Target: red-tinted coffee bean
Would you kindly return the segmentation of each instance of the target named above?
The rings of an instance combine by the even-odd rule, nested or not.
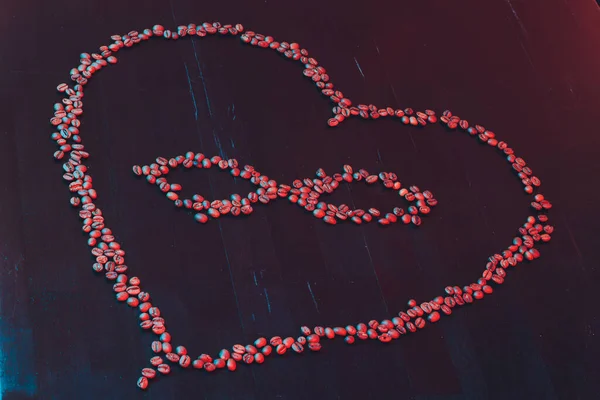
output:
[[[226,362],[227,369],[230,371],[235,371],[237,368],[237,363],[236,361],[232,359],[228,359]]]
[[[204,370],[206,370],[208,372],[212,372],[216,370],[216,366],[211,362],[208,362],[203,365]]]
[[[188,355],[182,355],[179,360],[179,364],[184,368],[186,368],[190,366],[192,360],[191,359]]]
[[[237,345],[234,345],[232,349],[233,349],[234,352],[240,354],[244,354],[246,351],[245,347],[239,344],[235,344]],[[272,340],[275,339],[274,337]]]
[[[312,351],[320,351],[321,349],[321,344],[319,343],[309,343],[309,349]]]
[[[159,364],[157,368],[158,372],[159,372],[164,375],[169,374],[171,370],[170,366],[167,364]]]
[[[262,354],[266,355],[264,356],[268,356],[272,353],[273,347],[271,345],[267,345],[261,349]]]
[[[147,378],[143,376],[139,378],[137,382],[137,385],[140,389],[145,390],[148,386],[148,378]]]

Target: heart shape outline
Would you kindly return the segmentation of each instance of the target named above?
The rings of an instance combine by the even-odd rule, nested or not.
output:
[[[471,126],[467,121],[445,110],[439,120],[450,130],[460,129],[502,152],[523,183],[526,193],[534,196],[531,206],[538,213],[537,217],[529,216],[526,223],[519,228],[519,234],[505,250],[489,257],[481,278],[477,282],[463,286],[446,286],[444,296],[439,296],[418,306],[416,301],[411,299],[408,310],[399,312],[397,317],[379,322],[371,320],[368,325],[360,322],[357,326],[301,328],[302,336],[297,338],[273,336],[269,342],[266,338],[259,338],[250,346],[234,345],[231,352],[223,348],[216,359],[204,353],[192,362],[184,346],[173,347],[160,310],[150,302],[150,295],[139,287],[139,278],[126,276],[128,268],[125,264],[125,253],[110,230],[105,227],[102,211],[93,201],[98,197],[83,161],[89,157],[81,143],[79,117],[83,112],[83,89],[93,74],[118,60],[112,54],[155,36],[174,40],[187,35],[203,36],[217,34],[234,36],[245,31],[242,25],[225,25],[207,22],[200,25],[178,26],[177,33],[158,25],[141,33],[132,31],[125,35],[113,35],[111,46],[102,46],[99,54],[82,53],[79,66],[71,70],[71,80],[77,84],[73,87],[63,82],[56,89],[67,96],[62,103],[56,103],[50,123],[58,130],[50,135],[60,148],[54,153],[55,160],[62,160],[68,154],[69,158],[62,166],[65,172],[63,179],[69,182],[69,190],[77,195],[70,197],[73,207],[80,207],[79,216],[84,222],[84,231],[90,233],[89,245],[96,260],[92,268],[98,272],[104,272],[109,281],[117,281],[113,286],[118,300],[138,308],[144,317],[140,325],[144,329],[152,330],[161,339],[152,343],[154,353],[165,353],[167,360],[183,367],[193,366],[210,372],[220,368],[236,369],[239,361],[249,364],[254,362],[262,363],[275,347],[275,353],[284,354],[290,348],[297,353],[303,353],[305,343],[313,351],[321,350],[321,337],[332,339],[344,335],[346,342],[353,343],[356,339],[378,339],[382,342],[390,342],[409,332],[415,332],[426,325],[424,314],[430,323],[438,322],[442,314],[450,315],[453,308],[482,298],[493,291],[491,284],[503,284],[507,269],[525,260],[532,261],[541,255],[533,244],[549,241],[554,228],[546,223],[548,219],[545,212],[553,206],[540,192],[536,193],[541,182],[522,158],[516,156],[513,150],[504,142],[497,140],[494,133],[479,125]],[[436,113],[430,110],[414,113],[413,109],[396,110],[390,107],[380,108],[372,104],[353,107],[350,99],[334,88],[324,68],[296,43],[277,42],[271,37],[247,31],[240,36],[244,43],[264,48],[273,48],[291,59],[303,61],[305,65],[304,75],[310,78],[335,105],[332,118],[328,119],[328,126],[336,127],[347,118],[357,116],[368,119],[393,116],[400,119],[404,125],[421,126],[437,122]],[[143,390],[157,373],[153,368],[144,368],[137,384]],[[150,362],[163,374],[170,373],[170,366],[159,356],[154,356]]]

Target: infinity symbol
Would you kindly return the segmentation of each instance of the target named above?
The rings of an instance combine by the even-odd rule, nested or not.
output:
[[[267,204],[279,198],[287,197],[289,201],[311,212],[313,216],[333,226],[340,221],[351,221],[358,225],[376,219],[380,225],[391,225],[399,220],[405,224],[422,225],[421,215],[429,214],[437,202],[429,190],[422,191],[416,186],[403,187],[396,174],[391,172],[382,172],[376,175],[361,169],[356,173],[350,165],[344,165],[343,170],[330,176],[321,168],[317,170],[314,178],[293,181],[291,185],[279,184],[249,165],[240,168],[236,159],[225,160],[218,156],[208,158],[202,153],[187,152],[185,156],[181,155],[168,159],[161,157],[156,158],[155,162],[144,166],[135,165],[132,172],[139,176],[145,176],[148,183],[156,185],[176,207],[195,211],[194,219],[201,223],[206,223],[210,218],[215,219],[223,215],[250,215],[253,211],[253,205],[258,203]],[[182,166],[186,169],[210,169],[214,164],[222,171],[228,170],[233,177],[240,177],[253,183],[259,189],[249,192],[245,198],[238,194],[230,194],[229,199],[217,200],[208,200],[200,194],[194,194],[191,199],[182,199],[180,195],[182,188],[181,184],[167,182],[166,176],[171,170]],[[352,209],[346,204],[336,205],[319,200],[323,194],[332,194],[344,182],[350,183],[364,180],[369,186],[379,182],[387,189],[396,191],[411,205],[405,210],[397,206],[390,212],[384,214],[375,208],[364,209]]]

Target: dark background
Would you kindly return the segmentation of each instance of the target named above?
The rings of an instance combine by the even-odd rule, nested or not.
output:
[[[553,0],[313,2],[285,1],[53,1],[3,0],[0,9],[0,168],[4,171],[0,187],[0,387],[1,399],[382,399],[592,399],[600,392],[596,337],[599,327],[595,290],[598,280],[598,165],[600,86],[600,12],[593,0]],[[110,286],[91,271],[91,258],[58,163],[53,163],[50,119],[56,84],[66,81],[81,52],[93,52],[113,35],[162,23],[168,28],[206,21],[238,24],[280,40],[299,42],[326,67],[336,86],[355,102],[452,112],[492,129],[530,163],[543,182],[542,191],[554,204],[550,222],[557,227],[552,242],[541,247],[542,259],[510,272],[507,284],[475,306],[464,307],[435,325],[388,345],[362,342],[350,347],[338,340],[326,344],[322,353],[271,357],[261,366],[240,366],[235,374],[176,370],[172,376],[156,380],[145,395],[134,385],[141,368],[149,364],[151,335],[139,331],[135,312],[115,302]],[[175,342],[185,344],[194,356],[265,336],[298,334],[299,325],[343,325],[393,317],[411,297],[420,302],[440,294],[446,284],[466,285],[478,277],[488,256],[505,248],[528,214],[528,199],[503,158],[460,133],[447,133],[440,125],[416,130],[391,120],[374,122],[351,119],[336,129],[326,127],[331,105],[302,74],[302,67],[270,51],[247,47],[234,38],[211,37],[173,42],[154,40],[118,54],[119,64],[100,72],[86,89],[82,136],[91,156],[88,164],[108,223],[127,252],[127,263],[164,312]],[[131,165],[151,162],[157,156],[171,157],[189,150],[235,157],[283,183],[310,176],[321,166],[332,175],[347,163],[373,172],[394,171],[402,182],[433,190],[440,203],[420,228],[340,225],[328,227],[284,200],[260,207],[249,218],[226,218],[200,226],[182,210],[176,210],[153,188],[132,176]],[[196,192],[221,198],[233,192],[247,193],[251,185],[211,170],[170,174],[190,194]],[[403,204],[393,195],[360,184],[338,190],[330,201],[386,209]]]

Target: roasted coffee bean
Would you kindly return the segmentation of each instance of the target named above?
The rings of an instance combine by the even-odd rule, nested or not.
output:
[[[148,386],[148,378],[144,376],[143,376],[139,378],[137,382],[137,385],[140,389],[145,390]]]
[[[208,362],[203,365],[204,370],[206,370],[208,372],[212,372],[216,370],[216,366],[211,362]]]
[[[290,348],[295,341],[294,338],[290,337],[286,337],[282,342],[282,343],[286,348]]]
[[[436,322],[440,319],[440,314],[436,311],[435,311],[428,315],[427,320],[428,318],[429,322],[435,323]]]
[[[232,359],[228,359],[226,362],[227,369],[230,371],[234,371],[237,369],[237,365],[236,361]]]
[[[167,364],[159,364],[157,368],[158,372],[159,372],[164,375],[166,375],[170,373],[171,369],[169,365]]]
[[[246,351],[245,347],[239,344],[237,344],[232,347],[234,348],[232,348],[234,352],[240,354],[244,354]]]
[[[256,354],[258,351],[256,347],[252,345],[247,345],[245,348],[247,353],[251,354],[252,355]]]
[[[184,368],[186,368],[190,366],[192,360],[191,359],[188,355],[182,355],[179,360],[179,365]]]
[[[277,354],[282,355],[286,353],[287,349],[288,348],[284,345],[282,344],[278,344],[280,345],[276,346],[276,350],[275,348]]]
[[[263,337],[256,339],[254,343],[255,346],[260,349],[267,345],[267,339]]]
[[[312,351],[319,351],[321,350],[321,346],[320,343],[310,343],[309,345],[309,349]]]
[[[272,353],[273,347],[271,345],[267,345],[261,349],[262,354],[264,354],[266,356],[270,355]]]

